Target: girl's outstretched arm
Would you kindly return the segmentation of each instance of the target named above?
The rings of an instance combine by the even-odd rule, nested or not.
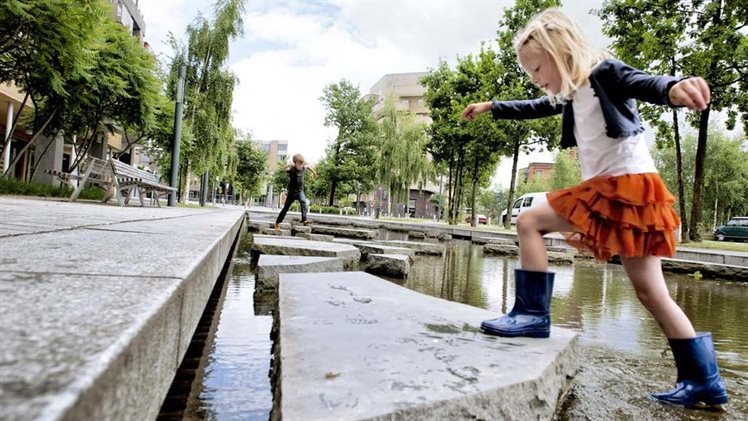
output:
[[[547,117],[562,113],[562,104],[551,104],[549,97],[543,97],[538,99],[528,100],[494,101],[490,102],[474,103],[467,106],[462,113],[462,117],[468,120],[472,121],[480,114],[490,110],[494,119],[533,119]]]

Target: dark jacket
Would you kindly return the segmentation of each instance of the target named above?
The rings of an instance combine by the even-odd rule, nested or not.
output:
[[[606,135],[614,139],[635,135],[645,130],[637,109],[635,99],[642,100],[653,104],[673,106],[668,99],[669,89],[683,78],[668,76],[651,76],[618,60],[606,59],[593,69],[589,77],[590,85],[599,99],[606,126]],[[562,127],[561,148],[567,148],[576,146],[572,100],[561,104],[552,105],[550,99],[547,96],[532,100],[494,101],[491,110],[494,119],[530,119],[562,114]]]

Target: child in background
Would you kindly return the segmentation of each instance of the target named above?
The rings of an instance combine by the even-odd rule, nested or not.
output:
[[[316,176],[316,171],[312,168],[304,165],[304,157],[300,154],[295,154],[292,158],[293,164],[287,164],[283,170],[289,174],[289,180],[287,190],[287,195],[284,206],[278,216],[275,225],[275,230],[280,230],[280,225],[284,219],[286,214],[294,201],[299,200],[301,207],[301,221],[306,226],[309,222],[307,219],[308,206],[306,197],[304,193],[304,173],[307,169]]]
[[[490,111],[495,119],[530,119],[562,114],[561,148],[577,146],[583,182],[577,186],[548,193],[549,202],[521,213],[517,221],[521,267],[515,271],[515,303],[511,312],[496,319],[484,321],[480,327],[485,333],[508,337],[523,336],[546,338],[550,335],[550,305],[554,274],[547,271],[547,255],[543,235],[553,232],[567,233],[567,241],[574,246],[591,250],[600,261],[618,255],[640,301],[653,316],[669,341],[678,372],[675,388],[667,392],[651,394],[652,398],[662,402],[689,407],[722,405],[729,400],[719,373],[711,333],[696,333],[689,319],[669,295],[661,267],[660,256],[673,257],[676,244],[674,232],[681,222],[672,207],[674,200],[658,174],[642,132],[644,128],[636,108],[636,100],[700,111],[706,108],[710,100],[710,89],[703,79],[648,75],[593,48],[584,38],[577,24],[555,7],[534,17],[514,40],[519,64],[548,96],[531,100],[499,101],[469,104],[461,115],[471,121],[479,114]]]

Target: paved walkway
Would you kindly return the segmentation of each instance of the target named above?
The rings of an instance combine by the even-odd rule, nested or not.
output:
[[[0,350],[0,418],[13,420],[62,419],[154,419],[183,357],[214,284],[230,255],[244,218],[242,209],[143,208],[6,197],[0,197]]]

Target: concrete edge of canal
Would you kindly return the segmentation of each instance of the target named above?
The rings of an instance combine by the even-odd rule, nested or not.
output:
[[[133,218],[106,225],[27,235],[3,239],[3,272],[0,276],[3,351],[0,358],[0,405],[5,420],[152,419],[156,417],[195,330],[218,277],[231,258],[247,218],[243,210],[208,211],[188,214],[164,211],[157,220],[139,220],[133,208]],[[106,213],[108,208],[102,207],[86,211]]]

